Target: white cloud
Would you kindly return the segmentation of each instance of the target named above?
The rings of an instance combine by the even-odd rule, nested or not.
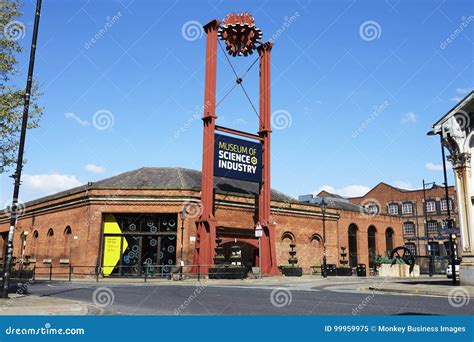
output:
[[[465,95],[466,94],[470,91],[468,88],[456,88],[455,92],[456,91],[459,94]]]
[[[323,190],[330,193],[335,194],[346,197],[356,197],[361,196],[367,193],[370,189],[369,187],[361,185],[349,185],[344,187],[338,188],[328,185],[323,185],[314,193],[316,194]]]
[[[96,174],[100,174],[105,173],[106,169],[104,167],[92,164],[89,164],[85,165],[85,170],[92,173]]]
[[[460,102],[462,99],[462,97],[454,97],[450,99],[452,100],[450,101],[456,102]]]
[[[45,195],[51,194],[79,186],[82,184],[75,176],[69,175],[63,175],[55,173],[51,174],[47,174],[29,175],[26,174],[22,177],[22,181],[26,189],[26,190],[40,192]]]
[[[79,125],[84,126],[89,126],[90,124],[87,120],[83,120],[80,118],[75,114],[71,112],[68,112],[64,114],[67,119],[70,119],[76,121]]]
[[[415,190],[416,188],[410,182],[400,181],[402,180],[398,180],[394,182],[393,185],[398,188],[408,190]]]
[[[407,112],[403,117],[401,122],[404,123],[416,123],[417,121],[417,117],[415,113],[413,112]]]
[[[425,165],[426,169],[427,169],[431,171],[442,171],[443,169],[443,165],[441,164],[436,164],[431,162],[427,162]]]

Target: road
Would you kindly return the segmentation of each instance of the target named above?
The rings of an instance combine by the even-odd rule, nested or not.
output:
[[[202,283],[202,285],[187,284],[112,284],[52,282],[35,282],[29,286],[29,294],[54,297],[90,303],[94,309],[90,314],[125,315],[290,315],[440,315],[471,315],[474,311],[474,300],[460,307],[453,307],[445,297],[375,293],[368,291],[349,290],[322,284],[306,284],[284,287],[276,285],[257,286],[219,285]]]

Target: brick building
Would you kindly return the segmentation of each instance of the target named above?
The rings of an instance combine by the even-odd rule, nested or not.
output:
[[[37,267],[37,272],[47,272],[51,264],[55,272],[63,266],[73,265],[74,272],[93,273],[96,266],[100,266],[104,275],[140,275],[144,263],[150,265],[148,269],[166,273],[182,256],[187,265],[192,264],[196,234],[196,221],[200,213],[200,190],[201,172],[179,168],[142,168],[26,203],[17,224],[14,243],[14,255],[17,261],[22,258]],[[341,247],[351,246],[351,263],[369,263],[369,248],[380,252],[403,243],[401,219],[397,216],[368,214],[363,208],[349,202],[331,201],[324,216],[326,225],[326,244],[328,263],[339,264]],[[298,201],[272,189],[271,216],[276,238],[277,265],[288,265],[289,242],[295,243],[300,266],[308,273],[311,266],[321,265],[323,250],[323,214],[318,204]],[[226,254],[230,254],[230,246],[236,243],[241,246],[243,262],[248,267],[258,264],[258,241],[254,236],[257,184],[215,177],[214,212],[218,222],[217,236],[221,238]],[[7,235],[9,213],[5,210],[0,215],[0,244],[3,251]],[[183,208],[186,215],[182,216]]]
[[[397,188],[382,182],[380,183],[363,196],[350,198],[349,201],[354,204],[366,207],[372,212],[387,215],[400,217],[403,223],[403,235],[406,247],[413,251],[417,255],[421,256],[432,255],[438,257],[444,257],[448,256],[450,251],[449,236],[443,232],[443,228],[446,228],[447,210],[447,205],[444,186],[433,185],[424,189],[408,190]],[[450,210],[454,223],[454,227],[458,227],[457,208],[457,200],[455,188],[452,186],[448,188]],[[457,250],[461,250],[461,242],[458,234],[457,242],[458,246]]]

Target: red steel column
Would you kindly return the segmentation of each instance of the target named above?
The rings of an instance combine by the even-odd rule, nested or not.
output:
[[[259,207],[258,214],[260,223],[264,228],[264,235],[261,241],[262,273],[272,275],[278,274],[275,245],[275,240],[274,227],[270,220],[270,207],[271,197],[270,174],[270,154],[271,116],[270,69],[270,55],[272,43],[268,42],[259,46],[258,51],[260,58],[260,100],[259,104],[260,116],[259,135],[263,138],[262,145],[262,181],[260,185],[258,203]]]
[[[213,20],[204,26],[207,35],[206,42],[206,63],[204,104],[203,123],[204,127],[203,132],[203,148],[201,190],[201,198],[202,212],[199,218],[196,222],[197,231],[197,235],[193,265],[202,265],[199,267],[201,272],[207,273],[208,269],[208,265],[212,265],[214,253],[216,233],[216,220],[213,213],[213,186],[214,164],[214,146],[215,120],[217,117],[215,113],[216,101],[216,75],[217,53],[217,30],[220,24],[219,20]],[[197,271],[197,267],[195,266],[192,271]]]

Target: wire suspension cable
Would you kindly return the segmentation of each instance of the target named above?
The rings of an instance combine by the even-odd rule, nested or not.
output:
[[[242,83],[242,79],[250,70],[256,63],[258,59],[258,58],[254,61],[244,74],[242,77],[239,77],[227,54],[224,49],[221,42],[218,40],[219,45],[221,50],[225,56],[228,63],[234,74],[236,78],[236,84],[240,85],[246,97],[255,113],[259,119],[260,121],[260,117],[259,114],[249,96]],[[224,97],[224,98],[219,101],[218,104],[220,104],[223,100],[235,87],[235,85]]]

